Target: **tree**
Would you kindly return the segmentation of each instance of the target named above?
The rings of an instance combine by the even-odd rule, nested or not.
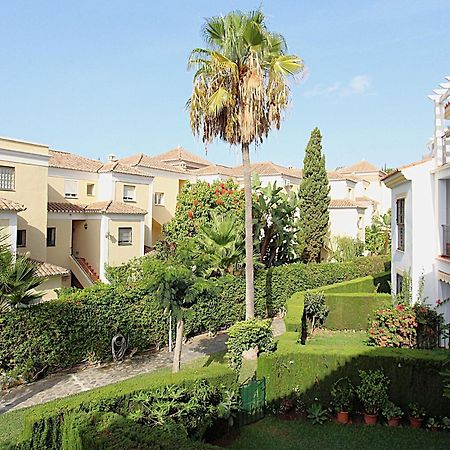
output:
[[[238,184],[231,179],[223,182],[218,180],[210,184],[204,181],[199,181],[192,183],[187,182],[177,199],[177,206],[174,218],[164,226],[165,239],[170,243],[176,245],[187,238],[196,236],[201,226],[210,222],[213,214],[217,213],[224,216],[233,216],[239,219],[243,225],[244,219],[243,211],[244,207],[244,194]]]
[[[215,276],[220,276],[229,273],[234,274],[240,271],[243,265],[244,255],[244,242],[243,237],[242,222],[232,215],[224,216],[213,213],[211,222],[207,224],[202,225],[194,241],[194,262],[203,256],[201,255],[206,255],[206,262],[207,266],[204,274],[206,277]]]
[[[42,293],[34,291],[45,279],[36,275],[36,264],[25,256],[14,255],[11,251],[6,237],[2,236],[0,239],[0,312],[4,311],[12,307],[29,305],[29,304],[42,298]]]
[[[276,182],[263,187],[256,176],[253,185],[254,186],[255,198],[253,207],[255,238],[255,246],[259,254],[259,260],[267,267],[291,262],[296,259],[295,249],[296,245],[296,235],[299,230],[299,225],[297,215],[299,204],[299,199],[297,195],[294,191],[287,192],[281,187],[277,187]]]
[[[182,265],[175,261],[162,261],[154,260],[149,268],[150,272],[147,288],[153,293],[164,308],[176,321],[176,337],[172,370],[174,373],[180,371],[182,348],[182,344],[184,333],[184,321],[189,309],[196,301],[197,296],[201,295],[208,287],[206,281],[196,276],[190,268]]]
[[[320,129],[316,128],[312,131],[311,136],[305,151],[303,174],[303,178],[299,189],[300,207],[300,219],[301,237],[304,243],[302,258],[302,262],[320,262],[320,256],[328,230],[329,218],[329,214],[328,210],[330,202],[329,193],[330,189],[325,164],[325,158],[322,152]]]
[[[301,71],[303,67],[301,59],[295,55],[288,55],[285,40],[280,34],[269,32],[266,26],[264,15],[260,10],[248,13],[232,12],[223,17],[214,17],[207,19],[203,31],[206,48],[194,49],[189,59],[189,67],[196,69],[193,82],[193,92],[187,104],[189,110],[191,127],[194,135],[201,135],[205,146],[218,137],[231,145],[241,146],[243,164],[245,201],[246,318],[254,318],[253,251],[251,175],[249,149],[251,143],[260,144],[272,128],[280,128],[283,114],[288,105],[290,91],[286,81],[288,77]]]
[[[374,215],[372,219],[372,224],[366,227],[365,234],[365,247],[371,254],[380,255],[388,255],[390,250],[391,240],[391,211],[389,210],[383,215]]]

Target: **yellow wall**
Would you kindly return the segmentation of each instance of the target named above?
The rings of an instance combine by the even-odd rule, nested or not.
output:
[[[164,205],[155,205],[153,200],[153,219],[161,225],[167,223],[174,216],[176,208],[177,196],[179,192],[180,184],[178,179],[174,179],[158,177],[155,176],[153,184],[153,193],[160,192],[164,192]]]
[[[108,253],[108,264],[112,266],[116,266],[128,261],[128,260],[141,255],[142,254],[141,245],[141,222],[137,219],[131,219],[128,221],[117,220],[113,218],[109,222],[109,230]],[[121,227],[132,227],[132,245],[118,245],[118,229]]]
[[[37,291],[42,292],[43,290],[44,294],[42,300],[46,301],[52,299],[57,298],[57,293],[56,295],[55,289],[59,289],[63,287],[70,287],[70,276],[51,276],[43,283],[38,287]]]
[[[86,180],[78,179],[78,198],[65,198],[65,177],[56,177],[52,176],[48,178],[48,202],[69,202],[73,204],[89,204],[95,202],[97,194],[98,186],[97,182],[92,180]],[[94,196],[87,195],[87,184],[94,184]]]
[[[30,252],[31,258],[41,261],[45,261],[46,255],[47,202],[47,181],[48,169],[46,166],[42,166],[20,163],[13,163],[8,161],[0,160],[0,165],[15,168],[15,191],[10,191],[0,190],[0,197],[6,198],[24,205],[28,209],[18,213],[17,230],[26,229],[26,247],[21,247],[17,249],[18,253],[22,253]]]
[[[69,258],[71,253],[72,239],[72,220],[68,219],[48,219],[48,227],[56,227],[56,243],[55,247],[47,247],[47,262],[48,262],[67,268],[69,267]]]
[[[48,146],[40,144],[22,141],[16,141],[11,139],[5,138],[0,138],[0,147],[4,149],[12,150],[27,153],[32,153],[42,155],[49,155]]]
[[[158,240],[162,240],[163,238],[162,228],[160,224],[153,219],[152,222],[152,240],[153,246]]]
[[[100,241],[101,237],[100,233],[101,219],[90,219],[86,220],[73,220],[73,249],[75,256],[85,258],[86,260],[99,275],[100,271]],[[83,228],[87,224],[87,229]]]
[[[115,200],[117,201],[126,203],[148,211],[149,201],[149,185],[147,184],[128,183],[120,182],[115,182]],[[131,186],[135,186],[135,201],[128,201],[124,202],[123,195],[124,185]]]

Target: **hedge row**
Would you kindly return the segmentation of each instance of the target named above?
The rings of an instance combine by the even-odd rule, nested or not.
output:
[[[298,335],[294,333],[287,333],[281,338],[287,340],[276,353],[268,354],[261,354],[258,360],[257,376],[266,378],[266,386],[267,400],[270,402],[290,395],[294,390],[304,396],[305,401],[313,402],[316,398],[325,405],[329,403],[332,384],[340,378],[349,376],[353,383],[358,384],[358,370],[378,369],[382,368],[391,381],[389,390],[392,401],[405,409],[410,402],[417,402],[423,406],[430,415],[447,415],[450,410],[450,400],[443,397],[444,384],[440,373],[448,361],[448,350],[423,350],[372,348],[361,345],[340,347],[306,345],[302,346],[296,342]]]
[[[14,309],[2,315],[0,321],[0,372],[14,379],[21,377],[26,380],[33,380],[37,375],[69,367],[87,360],[94,361],[109,359],[111,355],[111,338],[120,331],[128,338],[130,349],[139,351],[164,346],[167,341],[168,319],[163,309],[156,301],[151,292],[145,291],[143,280],[129,283],[125,265],[123,279],[116,273],[114,282],[110,285],[97,284],[87,289],[63,294],[60,299],[34,306],[28,309]],[[348,263],[294,264],[258,271],[255,280],[255,304],[257,315],[261,317],[271,315],[285,307],[287,299],[295,292],[379,272],[386,264],[382,257],[365,257]],[[190,335],[223,329],[244,318],[245,314],[245,278],[228,276],[211,282],[215,289],[213,293],[199,297],[186,322],[186,332]]]
[[[326,304],[329,309],[329,313],[324,325],[325,328],[333,330],[363,330],[367,329],[369,319],[373,312],[378,309],[391,303],[391,294],[383,293],[388,286],[386,282],[390,277],[390,273],[386,272],[373,276],[369,276],[325,286],[311,290],[324,292]],[[289,299],[287,303],[287,314],[285,320],[287,331],[299,331],[301,326],[301,315],[303,311],[304,297],[304,292],[298,292]]]
[[[23,410],[14,411],[0,417],[0,430],[12,423],[17,427],[16,434],[10,438],[10,442],[2,441],[0,432],[0,449],[15,448],[18,442],[20,450],[39,450],[43,449],[54,450],[64,449],[72,450],[72,446],[64,447],[63,443],[67,440],[67,433],[71,427],[73,418],[79,413],[88,413],[92,411],[101,411],[106,412],[126,405],[132,396],[142,391],[154,390],[169,385],[182,385],[188,388],[197,380],[206,379],[210,385],[222,388],[235,389],[237,380],[235,372],[224,365],[214,364],[207,367],[187,369],[175,374],[164,372],[145,374],[120,382]]]

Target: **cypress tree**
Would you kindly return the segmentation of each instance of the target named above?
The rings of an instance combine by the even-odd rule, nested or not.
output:
[[[300,226],[303,251],[301,256],[302,262],[320,262],[320,256],[321,250],[324,246],[326,236],[328,231],[329,219],[329,214],[328,210],[330,202],[329,193],[330,189],[325,164],[325,157],[322,153],[321,136],[320,130],[317,127],[312,131],[311,136],[305,151],[303,171],[303,178],[299,189],[300,209]]]

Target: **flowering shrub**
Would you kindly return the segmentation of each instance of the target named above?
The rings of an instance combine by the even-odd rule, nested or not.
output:
[[[416,344],[417,324],[414,309],[403,304],[398,304],[391,307],[381,309],[376,312],[371,325],[368,330],[368,345],[384,347],[412,347]]]

